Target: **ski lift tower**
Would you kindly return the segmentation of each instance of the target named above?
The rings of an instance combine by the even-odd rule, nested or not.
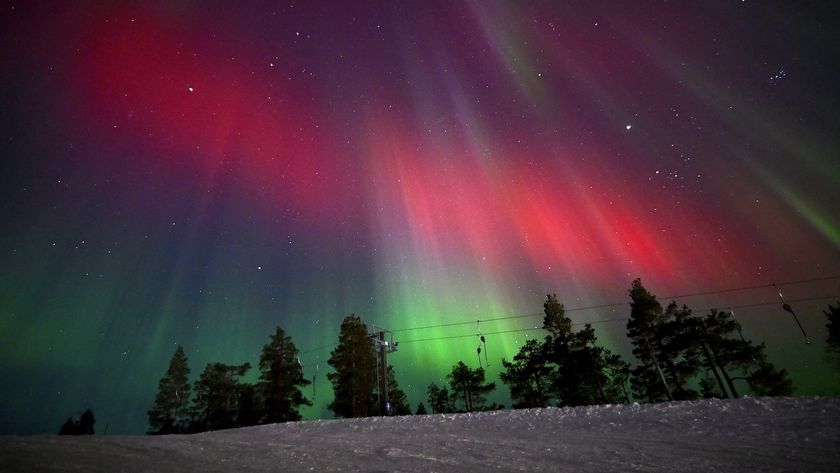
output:
[[[388,371],[387,354],[393,352],[397,351],[398,343],[393,340],[393,332],[387,330],[376,325],[371,325],[371,332],[369,336],[373,342],[374,349],[376,354],[377,364],[377,378],[379,394],[379,406],[380,412],[384,415],[389,415],[391,411],[389,395],[389,378]]]

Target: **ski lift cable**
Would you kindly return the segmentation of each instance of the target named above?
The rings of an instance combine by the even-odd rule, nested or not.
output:
[[[468,334],[454,335],[407,340],[400,341],[402,344],[455,339],[472,337],[475,334],[469,333]],[[485,332],[485,335],[494,335],[534,331],[542,331],[542,327],[535,327],[526,328],[503,330],[491,332]],[[577,326],[586,324],[605,323],[625,321],[629,320],[629,317],[617,318],[584,322],[575,322],[571,324]],[[737,306],[732,306],[731,309],[747,308],[776,305],[777,302],[765,302],[761,303],[746,304]],[[789,302],[805,302],[832,299],[837,296],[821,296],[817,297],[801,298]],[[714,309],[715,308],[706,308],[703,312]]]
[[[699,292],[675,295],[660,297],[659,300],[678,299],[736,292],[748,290],[767,288],[777,286],[785,286],[840,279],[840,276],[828,276],[815,278],[760,285],[744,286],[732,288],[725,288],[720,290]],[[449,327],[472,324],[474,320],[469,321],[451,322],[438,324],[414,327],[408,327],[391,331],[395,333],[400,332]],[[565,312],[570,312],[588,310],[594,310],[613,307],[624,306],[627,302],[622,302],[610,303],[580,307],[565,308]],[[544,311],[531,313],[481,319],[477,321],[489,322],[541,316],[544,315]],[[591,323],[599,323],[594,321]]]
[[[453,339],[468,338],[476,335],[474,332],[469,334],[442,336],[400,341],[401,344],[445,340]],[[630,317],[618,317],[616,318],[576,322],[572,322],[571,326],[578,326],[588,324],[600,324],[627,321]],[[534,327],[488,332],[484,332],[484,335],[494,335],[543,330],[542,327],[534,326]],[[728,307],[729,311],[733,311],[737,309],[751,308],[776,305],[777,301],[765,302],[736,305]],[[788,301],[792,303],[809,302],[822,300],[835,299],[837,295],[827,295],[802,298]],[[300,352],[303,355],[330,348],[338,345],[336,343]],[[710,310],[717,309],[717,307],[709,307],[698,311],[703,312]],[[441,326],[464,325],[464,322],[452,324],[445,324]],[[521,318],[525,316],[511,316],[504,319]],[[485,322],[498,319],[484,319]],[[575,310],[583,310],[583,308],[574,309]],[[771,285],[763,287],[773,287]],[[470,324],[475,322],[465,322]],[[568,312],[573,309],[567,309]]]

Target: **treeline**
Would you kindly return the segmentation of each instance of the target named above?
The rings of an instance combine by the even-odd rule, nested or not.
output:
[[[555,295],[548,295],[544,303],[543,340],[529,339],[511,360],[502,359],[501,381],[508,386],[514,408],[580,405],[737,397],[745,393],[773,396],[791,395],[794,387],[786,371],[768,361],[763,343],[756,344],[741,335],[740,326],[729,313],[713,310],[701,316],[674,302],[664,306],[636,279],[630,288],[631,312],[626,328],[636,362],[633,367],[617,354],[600,345],[591,324],[573,332],[573,324]],[[300,389],[311,383],[304,378],[296,346],[279,326],[260,353],[258,382],[251,384],[240,381],[251,368],[249,363],[237,365],[209,363],[191,388],[188,363],[184,350],[178,346],[160,383],[153,409],[149,411],[150,434],[188,433],[261,424],[300,420],[299,407],[312,405]],[[334,371],[327,374],[335,395],[328,407],[336,416],[344,418],[412,414],[405,394],[399,387],[392,366],[380,367],[374,338],[360,318],[352,314],[342,321],[338,344],[327,361]],[[446,386],[428,385],[426,401],[432,413],[464,412],[504,408],[486,400],[497,384],[486,381],[483,367],[471,368],[460,360],[446,377]],[[840,370],[840,308],[828,307],[828,346]],[[427,414],[426,404],[419,403],[416,414]]]
[[[60,429],[58,435],[94,435],[95,418],[91,409],[86,409],[81,415],[78,420],[74,420],[72,417],[67,419]]]
[[[251,368],[250,364],[232,365],[217,362],[208,364],[192,388],[189,382],[190,371],[186,354],[181,346],[177,347],[165,375],[161,379],[153,407],[148,413],[151,434],[191,433],[270,423],[300,420],[299,407],[312,404],[304,396],[300,388],[311,383],[305,379],[297,357],[298,351],[291,338],[278,326],[268,342],[262,349],[259,361],[259,380],[254,384],[245,383],[240,380]]]
[[[571,321],[554,295],[549,295],[545,303],[543,329],[549,332],[543,341],[529,340],[510,362],[503,360],[504,369],[500,377],[510,388],[515,407],[569,406],[637,401],[690,400],[702,398],[733,398],[743,394],[744,388],[735,381],[744,381],[749,392],[757,395],[782,396],[793,394],[793,385],[785,370],[777,368],[767,360],[764,344],[755,344],[741,336],[740,326],[729,313],[713,310],[702,316],[695,315],[687,306],[671,302],[665,309],[637,278],[630,288],[631,314],[626,327],[636,364],[633,368],[618,355],[599,345],[592,326],[588,323],[579,331],[573,333]]]
[[[591,324],[586,324],[578,331],[571,330],[573,325],[555,295],[548,295],[544,304],[543,328],[547,333],[542,340],[526,340],[512,360],[502,359],[501,381],[508,386],[514,408],[602,404],[709,398],[735,398],[747,391],[755,395],[782,396],[793,394],[793,385],[786,371],[775,367],[767,358],[764,344],[756,344],[742,337],[740,327],[731,314],[714,310],[702,316],[695,315],[687,306],[671,302],[665,309],[637,278],[630,288],[631,314],[626,326],[636,363],[633,367],[617,354],[600,345]],[[471,369],[459,362],[447,377],[450,385],[441,387],[431,383],[427,391],[427,400],[434,414],[497,408],[485,405],[485,396],[496,387],[493,383],[485,384],[483,368]],[[828,346],[840,347],[840,313],[830,305],[829,342],[833,336],[837,341]]]
[[[278,327],[262,350],[259,362],[259,379],[255,384],[243,383],[242,378],[250,369],[250,364],[232,365],[221,363],[209,363],[194,386],[190,386],[188,360],[182,347],[177,347],[166,373],[160,381],[153,408],[148,413],[151,434],[190,433],[247,426],[300,420],[299,407],[313,404],[303,394],[301,389],[312,382],[304,378],[296,346],[282,328]],[[360,417],[384,414],[406,415],[411,413],[405,393],[400,389],[391,366],[387,367],[388,379],[386,384],[389,402],[385,413],[378,400],[385,398],[380,395],[377,379],[378,367],[372,339],[360,318],[352,314],[342,322],[338,345],[332,352],[328,364],[335,370],[327,375],[333,387],[335,398],[328,406],[337,417]]]

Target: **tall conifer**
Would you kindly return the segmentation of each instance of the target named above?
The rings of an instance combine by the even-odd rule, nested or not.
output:
[[[148,413],[151,434],[168,434],[185,432],[190,422],[189,408],[190,394],[190,384],[188,380],[189,370],[187,357],[182,347],[178,345],[173,355],[166,373],[159,383],[159,389],[155,399],[154,407]]]
[[[193,405],[194,423],[191,429],[195,431],[227,429],[240,426],[239,404],[241,397],[241,386],[238,379],[250,369],[250,364],[230,365],[216,362],[208,364],[195,385],[195,397]]]
[[[264,414],[264,422],[272,423],[301,420],[298,407],[313,404],[304,397],[300,387],[312,383],[304,378],[302,368],[297,357],[298,351],[291,338],[278,326],[269,343],[264,346],[261,353],[259,363],[261,374],[257,388],[263,402]]]
[[[328,363],[335,371],[326,375],[332,384],[334,393],[334,399],[327,407],[339,417],[349,418],[373,415],[378,411],[374,396],[376,380],[376,361],[372,341],[369,337],[366,325],[354,314],[350,314],[343,321],[341,326],[338,345],[331,353]]]

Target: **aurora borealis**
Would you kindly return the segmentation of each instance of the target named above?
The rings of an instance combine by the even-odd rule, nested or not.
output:
[[[277,324],[295,339],[307,377],[316,379],[307,418],[325,417],[330,396],[326,361],[343,317],[350,313],[394,331],[401,348],[389,358],[413,407],[460,360],[476,365],[477,331],[486,332],[490,379],[526,336],[540,336],[540,316],[477,321],[540,312],[545,294],[554,291],[569,309],[628,302],[629,283],[638,276],[664,302],[673,295],[712,293],[678,299],[696,311],[733,307],[747,337],[767,343],[770,359],[789,371],[800,394],[831,394],[840,388],[824,357],[824,307],[840,299],[840,253],[840,95],[837,90],[840,31],[836,5],[789,2],[251,2],[183,1],[30,2],[1,6],[2,110],[0,212],[0,433],[54,433],[65,418],[92,407],[100,433],[143,433],[156,388],[177,343],[186,349],[194,379],[212,361],[253,364]],[[594,321],[600,341],[629,357],[624,331],[627,304],[569,312],[575,323]],[[815,342],[806,346],[789,314],[781,310],[775,281]],[[498,382],[497,399],[504,403],[508,388]]]

